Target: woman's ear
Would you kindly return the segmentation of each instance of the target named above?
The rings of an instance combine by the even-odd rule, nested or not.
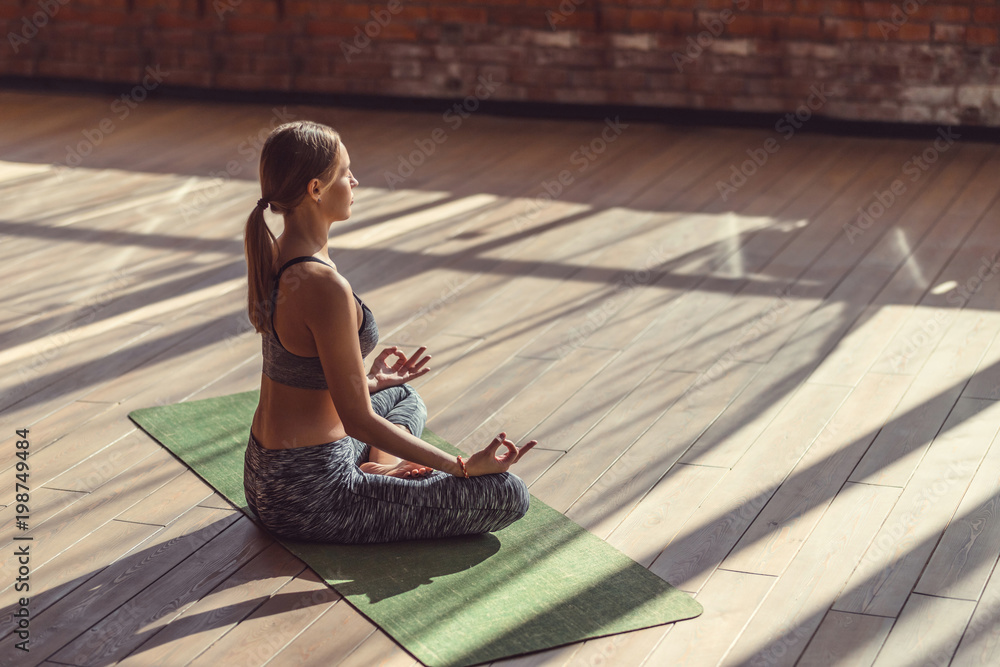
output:
[[[309,181],[307,185],[306,192],[307,196],[311,198],[320,195],[322,185],[319,179],[315,178]]]

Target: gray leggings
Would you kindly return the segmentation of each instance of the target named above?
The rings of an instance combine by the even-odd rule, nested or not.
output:
[[[421,479],[406,479],[363,473],[358,466],[368,460],[370,446],[349,436],[326,444],[281,450],[263,448],[251,432],[245,456],[244,487],[248,505],[268,530],[279,537],[308,541],[343,543],[372,543],[475,534],[500,530],[525,515],[529,506],[529,493],[523,481],[509,472],[464,479],[439,471]],[[427,411],[417,392],[406,384],[377,392],[371,396],[374,411],[394,424],[406,425],[415,436],[421,437]]]

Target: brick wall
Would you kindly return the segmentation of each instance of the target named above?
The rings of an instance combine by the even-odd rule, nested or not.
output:
[[[0,23],[6,36],[0,48],[0,74],[135,83],[157,71],[165,85],[236,90],[272,90],[446,98],[475,95],[492,100],[627,105],[781,113],[812,106],[810,113],[840,119],[1000,126],[1000,0],[483,0],[336,2],[329,0],[0,0]]]

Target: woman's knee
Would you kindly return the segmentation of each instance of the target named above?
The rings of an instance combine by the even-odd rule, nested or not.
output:
[[[522,518],[528,511],[530,504],[530,494],[525,482],[515,475],[508,473],[509,477],[509,482],[512,492],[512,504],[513,510],[519,514],[518,518]]]
[[[389,421],[406,426],[411,433],[417,437],[421,437],[427,418],[427,410],[424,402],[417,391],[411,385],[405,384],[393,388],[399,392],[395,405],[390,411]]]

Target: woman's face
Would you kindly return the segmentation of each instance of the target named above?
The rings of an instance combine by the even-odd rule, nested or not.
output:
[[[322,193],[321,207],[327,219],[336,220],[345,220],[350,217],[353,200],[353,188],[357,186],[358,182],[354,177],[350,169],[350,157],[344,144],[340,142],[340,156],[338,170],[333,182],[326,191]]]

